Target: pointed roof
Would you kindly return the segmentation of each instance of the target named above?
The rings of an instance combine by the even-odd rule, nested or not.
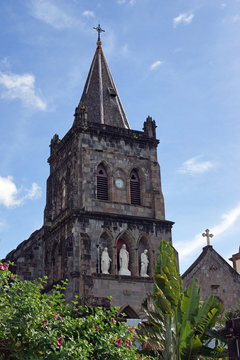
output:
[[[236,270],[228,264],[228,262],[219,254],[214,250],[212,245],[208,245],[204,247],[203,246],[202,252],[199,256],[187,270],[183,273],[181,277],[183,279],[193,271],[194,272],[201,263],[202,263],[209,253],[210,253],[215,257],[223,264],[224,264],[227,269],[235,276],[239,278],[240,281],[240,276]]]
[[[118,93],[105,57],[101,45],[100,39],[97,43],[97,48],[95,53],[93,59],[86,82],[81,99],[75,113],[75,119],[81,113],[81,109],[86,107],[87,111],[87,120],[91,122],[99,123],[118,127],[130,129],[130,127],[122,106]]]

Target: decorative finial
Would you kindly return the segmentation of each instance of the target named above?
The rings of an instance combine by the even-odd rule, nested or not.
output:
[[[205,233],[202,234],[203,237],[207,237],[207,246],[211,245],[210,244],[210,237],[211,239],[214,235],[209,233],[209,229],[207,229],[206,228]]]
[[[101,32],[105,32],[106,31],[102,29],[99,23],[97,27],[93,27],[93,29],[95,29],[98,33],[98,43],[101,43],[100,36]]]

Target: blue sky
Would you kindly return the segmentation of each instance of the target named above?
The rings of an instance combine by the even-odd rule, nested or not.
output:
[[[226,259],[238,251],[240,235],[240,137],[240,46],[240,0],[175,0],[169,1],[159,0],[9,0],[0,2],[0,233],[0,259],[42,225],[45,202],[46,180],[49,174],[48,158],[50,139],[56,132],[62,138],[72,125],[74,111],[79,101],[96,45],[97,33],[91,28],[99,23],[106,31],[102,36],[103,48],[131,127],[140,131],[147,115],[151,115],[157,122],[157,135],[160,140],[158,159],[161,167],[162,185],[165,200],[166,218],[175,222],[173,229],[173,244],[179,252],[181,273],[197,258],[206,242],[200,234],[208,227],[214,235],[211,242],[216,250]]]

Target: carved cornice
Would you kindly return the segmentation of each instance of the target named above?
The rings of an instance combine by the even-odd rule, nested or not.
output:
[[[153,137],[149,137],[145,131],[140,131],[117,127],[104,124],[97,123],[91,122],[80,122],[79,120],[78,124],[73,126],[63,138],[56,143],[52,149],[52,151],[48,161],[50,163],[55,160],[55,158],[60,150],[70,141],[78,134],[87,134],[91,136],[98,136],[99,140],[103,138],[109,139],[114,141],[114,142],[122,140],[131,145],[134,146],[134,144],[140,144],[149,146],[150,148],[157,147],[160,141]]]
[[[103,221],[104,225],[103,225],[106,229],[113,224],[120,223],[126,223],[131,226],[135,226],[144,225],[153,227],[154,225],[157,230],[162,231],[166,231],[171,232],[172,227],[174,222],[166,220],[162,220],[151,218],[142,217],[127,215],[106,213],[85,211],[84,209],[66,209],[66,211],[58,216],[49,229],[50,234],[51,233],[61,226],[65,225],[68,222],[77,219],[81,222],[86,222],[90,219],[93,219]]]

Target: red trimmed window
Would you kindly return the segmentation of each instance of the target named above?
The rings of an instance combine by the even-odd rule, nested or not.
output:
[[[141,205],[140,204],[140,180],[138,174],[136,170],[132,170],[131,174],[130,175],[130,186],[131,200],[131,204]]]
[[[103,165],[99,165],[97,169],[97,199],[104,200],[108,200],[108,180],[107,173]]]

